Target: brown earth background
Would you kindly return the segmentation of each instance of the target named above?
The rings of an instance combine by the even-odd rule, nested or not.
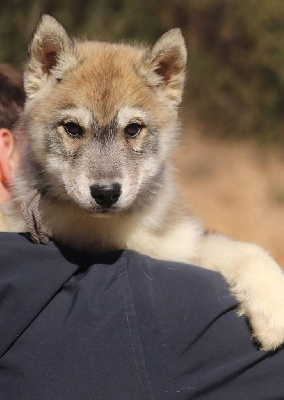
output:
[[[254,142],[247,141],[235,142],[205,137],[201,133],[198,126],[186,127],[178,150],[175,155],[174,160],[177,167],[177,179],[184,199],[194,214],[198,216],[207,229],[226,234],[238,240],[247,241],[257,243],[267,249],[274,259],[284,267],[284,154],[276,149],[262,149]]]

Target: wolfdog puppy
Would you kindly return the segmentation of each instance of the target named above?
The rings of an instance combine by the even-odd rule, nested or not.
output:
[[[29,143],[14,190],[13,215],[10,216],[11,231],[30,231],[35,242],[46,242],[50,236],[81,251],[103,252],[119,249],[131,249],[156,258],[196,264],[222,273],[240,303],[240,312],[249,318],[255,336],[264,349],[274,349],[284,341],[284,277],[281,269],[263,249],[253,244],[237,242],[222,235],[206,233],[197,220],[186,212],[180,201],[180,191],[174,184],[170,157],[175,145],[179,126],[177,114],[183,91],[187,53],[184,39],[179,29],[170,30],[158,39],[152,47],[72,40],[61,25],[52,17],[45,15],[38,24],[29,47],[29,58],[23,75],[27,99],[21,121],[29,136]],[[20,203],[22,207],[25,221],[21,218]]]

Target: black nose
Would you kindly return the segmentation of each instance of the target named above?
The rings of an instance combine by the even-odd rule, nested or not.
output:
[[[114,183],[109,185],[105,185],[95,184],[90,187],[91,194],[93,198],[94,198],[97,204],[103,207],[110,207],[117,202],[120,196],[121,192],[121,185],[118,183]]]

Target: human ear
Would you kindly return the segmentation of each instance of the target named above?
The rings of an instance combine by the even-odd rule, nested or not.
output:
[[[0,178],[1,182],[5,184],[5,183],[9,182],[13,179],[14,173],[13,163],[12,156],[14,149],[14,139],[12,134],[11,131],[5,128],[0,128]]]

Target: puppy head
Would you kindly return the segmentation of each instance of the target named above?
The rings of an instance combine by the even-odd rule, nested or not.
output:
[[[35,32],[29,47],[30,57],[25,70],[24,81],[27,94],[27,100],[25,108],[25,118],[30,137],[30,142],[35,179],[39,188],[58,198],[74,202],[80,207],[94,213],[123,212],[138,209],[149,202],[162,184],[167,161],[177,134],[177,107],[181,100],[185,75],[186,51],[184,40],[178,28],[165,33],[151,48],[118,44],[96,42],[74,42],[59,23],[51,16],[43,16]]]

